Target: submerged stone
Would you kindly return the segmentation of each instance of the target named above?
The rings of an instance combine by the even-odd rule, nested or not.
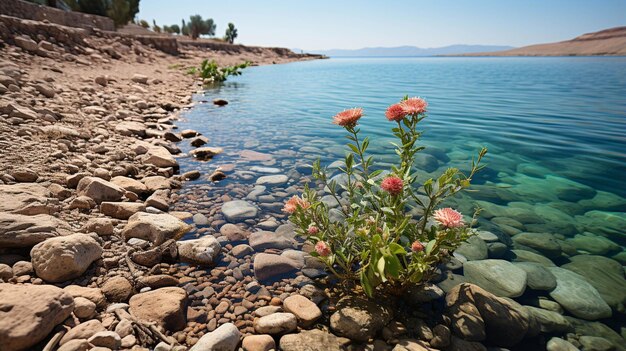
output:
[[[477,261],[468,261],[463,265],[465,277],[482,288],[496,295],[506,297],[516,297],[520,296],[524,293],[527,283],[527,275],[526,271],[505,260],[491,259]]]
[[[550,296],[554,299],[573,315],[577,317],[589,320],[594,320],[611,317],[612,313],[610,306],[605,302],[597,290],[580,275],[566,269],[557,267],[549,267],[550,272],[556,277],[557,282],[557,286],[554,290],[550,292]]]
[[[236,223],[248,219],[256,218],[258,211],[257,207],[250,203],[246,201],[242,200],[233,200],[223,204],[221,209],[223,214],[227,221]]]

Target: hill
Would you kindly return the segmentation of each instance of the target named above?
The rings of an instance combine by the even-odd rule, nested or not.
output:
[[[311,50],[310,52],[316,54],[320,54],[332,57],[404,57],[427,56],[450,55],[455,55],[480,52],[504,50],[514,48],[509,46],[473,45],[453,45],[437,48],[421,48],[413,46],[385,47],[371,47],[351,50],[345,49],[317,50]],[[294,49],[295,52],[300,52],[300,49]]]
[[[573,39],[559,42],[533,45],[503,51],[462,54],[465,56],[584,56],[607,55],[626,55],[626,26],[622,27],[617,27],[590,33],[584,34]]]

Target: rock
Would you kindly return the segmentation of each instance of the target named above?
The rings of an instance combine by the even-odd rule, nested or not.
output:
[[[47,84],[45,84],[41,83],[34,86],[35,90],[36,90],[42,95],[48,98],[52,98],[54,97],[56,92],[55,91],[53,87]]]
[[[47,239],[56,237],[62,235],[70,234],[71,227],[67,223],[52,216],[45,214],[30,216],[15,214],[4,213],[0,212],[0,247],[5,248],[29,248]]]
[[[557,282],[557,286],[554,290],[550,292],[550,296],[574,316],[589,320],[593,320],[607,318],[612,315],[611,309],[608,304],[604,301],[598,291],[580,275],[566,269],[557,267],[549,267],[550,272],[556,277]]]
[[[378,303],[362,298],[348,296],[339,300],[336,306],[337,312],[333,313],[330,318],[330,326],[334,333],[338,335],[343,336],[355,341],[364,342],[373,337],[386,325],[390,322],[393,317],[392,310]]]
[[[287,313],[277,312],[269,315],[258,318],[254,320],[254,328],[257,333],[262,334],[271,334],[271,335],[288,333],[297,330],[297,320],[296,316],[291,313]]]
[[[148,189],[143,183],[137,180],[130,178],[122,176],[117,176],[112,178],[110,182],[124,189],[124,190],[132,192],[138,195],[141,195],[147,193]]]
[[[153,165],[157,167],[163,168],[172,167],[176,169],[180,166],[172,155],[166,148],[159,146],[154,146],[149,144],[148,148],[143,159],[143,163]]]
[[[266,334],[260,335],[252,335],[246,336],[243,340],[242,345],[243,351],[270,351],[276,349],[275,341],[271,336]]]
[[[546,346],[547,351],[580,351],[579,349],[569,342],[560,338],[556,337],[552,337],[548,342]]]
[[[234,257],[239,258],[249,255],[255,251],[249,245],[245,244],[241,244],[236,246],[231,250],[231,253]]]
[[[530,251],[524,250],[511,250],[512,258],[511,260],[514,262],[535,262],[540,264],[546,267],[552,267],[556,265],[549,259],[544,256],[535,253]]]
[[[590,350],[597,351],[612,351],[616,349],[614,345],[608,340],[601,337],[593,336],[580,336],[579,341],[582,346],[583,350],[588,351],[586,350],[592,351]]]
[[[489,351],[482,343],[469,341],[464,340],[453,335],[451,338],[450,344],[446,351]]]
[[[434,351],[434,349],[430,348],[428,343],[426,341],[406,339],[403,339],[398,342],[391,351]]]
[[[222,153],[224,149],[217,147],[201,147],[196,149],[195,149],[190,152],[192,156],[200,160],[206,160],[211,159],[215,156]]]
[[[71,340],[58,348],[57,351],[88,351],[91,347],[89,343],[86,339],[74,339],[76,340]]]
[[[89,210],[90,209],[94,208],[96,205],[95,201],[89,197],[85,196],[79,196],[75,198],[74,198],[69,205],[69,209]]]
[[[53,203],[50,191],[44,187],[40,185],[32,183],[22,183],[24,184],[4,185],[0,184],[0,212],[6,212],[16,214],[28,215],[49,214],[55,213],[57,209]]]
[[[571,262],[560,267],[579,274],[600,293],[605,302],[615,310],[623,313],[626,312],[626,279],[624,278],[625,272],[623,266],[618,262],[607,257],[591,255],[578,255],[570,258]]]
[[[201,338],[198,341],[189,351],[235,351],[239,343],[241,336],[241,334],[236,326],[231,323],[225,323],[215,330],[206,334]]]
[[[257,185],[279,185],[287,183],[289,179],[286,175],[269,175],[267,176],[262,176],[257,179],[256,182]]]
[[[37,173],[34,171],[30,169],[26,168],[18,168],[10,172],[11,176],[18,182],[31,183],[36,182],[39,177]]]
[[[226,236],[229,241],[234,242],[246,240],[249,236],[249,232],[235,225],[230,223],[225,223],[220,229],[220,234]]]
[[[169,189],[171,188],[171,184],[169,180],[166,178],[162,176],[149,176],[151,177],[147,177],[143,178],[143,181],[147,188],[149,192],[154,192],[158,190],[162,190]]]
[[[109,236],[114,234],[114,229],[112,221],[108,218],[90,218],[81,229],[82,232],[87,233],[94,232],[100,236]]]
[[[126,302],[133,291],[133,287],[131,283],[125,278],[121,276],[115,276],[106,280],[101,289],[108,301],[113,302]]]
[[[564,334],[573,330],[573,328],[569,322],[559,313],[543,309],[530,306],[524,306],[537,321],[540,326],[541,332],[546,333]]]
[[[477,236],[473,236],[469,238],[463,243],[455,250],[455,254],[460,254],[468,260],[485,260],[488,256],[488,248],[486,243],[481,239]]]
[[[96,310],[96,304],[88,299],[82,297],[74,298],[75,306],[73,311],[76,316],[81,319],[87,319],[91,318],[95,316]]]
[[[22,36],[17,36],[13,38],[16,46],[17,46],[25,50],[33,53],[37,52],[38,48],[38,44],[29,37],[24,35]]]
[[[202,134],[194,130],[188,129],[185,130],[181,131],[181,133],[180,133],[183,138],[191,138],[202,135]]]
[[[219,106],[224,106],[228,104],[228,101],[221,99],[217,98],[213,100],[213,104]]]
[[[139,279],[141,285],[149,287],[153,289],[157,289],[162,287],[171,286],[176,286],[179,284],[179,280],[177,278],[170,275],[161,274],[161,275],[144,276]]]
[[[619,252],[621,248],[619,245],[607,238],[599,236],[594,235],[590,233],[586,233],[582,235],[578,234],[573,238],[567,240],[567,242],[573,245],[579,252],[588,253],[594,255],[607,255],[611,253]]]
[[[178,331],[183,329],[186,325],[187,294],[183,289],[176,287],[167,287],[137,294],[131,297],[129,303],[129,312],[136,318],[150,322],[155,322],[162,326],[169,331]]]
[[[95,83],[100,85],[103,86],[107,86],[108,84],[108,80],[106,76],[97,76],[94,80]]]
[[[513,264],[527,272],[527,284],[529,288],[537,290],[544,290],[549,291],[553,290],[556,286],[556,279],[552,273],[545,267],[538,263],[530,262],[517,262]]]
[[[74,327],[65,334],[60,341],[60,345],[64,345],[72,340],[80,339],[85,340],[89,338],[95,334],[102,331],[106,331],[106,329],[99,320],[93,319],[82,323]]]
[[[190,145],[194,146],[195,147],[199,147],[208,143],[209,139],[203,136],[198,136],[200,137],[196,137],[190,141]]]
[[[210,222],[208,218],[203,214],[199,213],[195,214],[194,214],[192,218],[195,225],[206,225],[210,224]]]
[[[441,299],[445,297],[445,292],[440,288],[436,285],[431,283],[425,283],[410,289],[408,293],[410,297],[411,302],[415,304],[420,304],[427,303],[432,301]]]
[[[132,136],[145,137],[147,128],[145,124],[140,122],[132,121],[123,121],[118,123],[115,127],[115,131],[120,134],[126,136]]]
[[[261,253],[257,253],[254,258],[253,268],[256,279],[261,281],[266,280],[274,279],[283,274],[289,273],[299,269],[300,268],[299,263],[291,259],[280,255]]]
[[[94,239],[88,235],[82,234],[74,234],[60,237],[50,238],[34,246],[30,253],[32,260],[34,270],[39,277],[49,282],[61,282],[78,277],[83,274],[92,263],[100,258],[103,251],[99,243]]]
[[[101,290],[102,289],[97,288],[93,288],[83,287],[76,285],[68,285],[63,290],[75,298],[79,297],[83,297],[95,303],[99,309],[106,305],[106,299],[104,295]]]
[[[221,210],[224,216],[227,221],[235,223],[243,221],[247,219],[252,219],[257,217],[258,211],[257,207],[250,203],[246,201],[240,200],[234,200],[225,203],[222,205]]]
[[[170,239],[180,239],[191,227],[174,216],[167,214],[151,214],[142,212],[138,212],[130,217],[127,224],[122,231],[122,236],[127,240],[130,238],[137,238],[149,241],[155,245],[159,245]]]
[[[221,250],[221,246],[214,236],[207,235],[199,239],[182,241],[177,242],[179,258],[182,262],[184,262],[208,266],[213,266],[217,264],[217,260]]]
[[[138,74],[134,74],[131,79],[134,82],[142,84],[148,84],[148,77],[144,75]]]
[[[503,298],[498,297],[475,285],[464,283],[452,289],[446,296],[446,302],[447,312],[452,321],[452,332],[467,341],[481,341],[485,340],[497,346],[508,347],[518,344],[526,335],[532,336],[536,333],[532,330],[531,318],[527,312]]]
[[[527,274],[524,270],[505,260],[490,259],[478,261],[469,261],[464,264],[464,275],[472,282],[478,285],[488,291],[499,296],[508,297],[516,297],[520,296],[524,293],[527,283]]]
[[[100,212],[105,215],[118,219],[122,219],[124,220],[129,219],[133,215],[139,212],[145,211],[147,209],[143,203],[131,202],[102,202],[100,205]]]
[[[13,277],[13,271],[11,267],[11,266],[4,264],[0,263],[0,280],[6,282]]]
[[[102,203],[104,201],[120,201],[124,194],[124,190],[120,187],[103,179],[94,177],[84,177],[79,182],[77,186],[77,195],[82,195],[90,197],[98,204]]]
[[[547,257],[552,258],[556,258],[560,257],[562,251],[561,247],[557,241],[552,234],[546,233],[519,233],[512,238],[515,243],[524,246],[529,247],[541,253]]]
[[[296,243],[294,239],[287,234],[270,232],[268,231],[258,231],[260,232],[255,232],[250,235],[249,240],[250,246],[256,251],[263,251],[267,249],[290,249],[295,247]]]
[[[49,285],[17,285],[5,283],[0,283],[0,338],[3,351],[26,350],[43,340],[53,329],[57,325],[61,323],[70,316],[74,308],[74,299],[60,288]]]
[[[434,327],[432,331],[433,333],[433,337],[430,341],[431,346],[439,349],[446,348],[450,343],[451,337],[451,333],[450,329],[446,326],[441,324],[439,324]]]
[[[121,340],[120,336],[116,333],[112,331],[101,331],[93,335],[88,339],[89,343],[95,346],[104,347],[113,350],[118,350],[121,346]]]
[[[299,333],[283,335],[280,339],[279,344],[281,351],[342,351],[346,350],[351,342],[348,338],[338,337],[330,333],[316,329],[312,330],[304,330]]]
[[[299,322],[301,326],[308,327],[315,323],[322,315],[322,313],[318,306],[313,302],[307,298],[301,295],[292,295],[287,298],[283,301],[283,305],[286,312],[289,312],[295,315]]]
[[[151,196],[147,198],[145,202],[146,206],[150,206],[166,212],[169,210],[169,199],[170,191],[165,189],[161,190],[156,190]]]

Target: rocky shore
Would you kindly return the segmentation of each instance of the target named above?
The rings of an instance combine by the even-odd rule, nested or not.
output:
[[[202,88],[185,70],[208,56],[225,65],[252,59],[257,65],[301,60],[297,55],[283,56],[272,50],[251,53],[208,51],[195,47],[182,47],[180,56],[172,56],[127,37],[87,36],[70,28],[38,22],[20,21],[20,26],[0,26],[0,148],[0,350],[160,350],[194,351],[221,350],[420,350],[624,350],[626,331],[607,321],[608,316],[623,316],[626,299],[622,247],[608,239],[582,234],[571,240],[544,233],[522,232],[523,223],[498,215],[514,233],[509,236],[481,230],[458,250],[454,258],[441,267],[435,284],[425,284],[398,298],[372,301],[342,293],[327,274],[281,213],[282,199],[299,192],[307,179],[300,163],[287,173],[278,168],[295,152],[287,149],[270,155],[261,145],[250,143],[246,150],[224,150],[210,143],[211,135],[175,128],[181,113],[193,106],[192,93]],[[206,160],[229,151],[237,154],[246,171],[224,163],[209,173],[204,166],[180,171],[181,160]],[[205,184],[225,178],[256,181],[244,186]],[[309,154],[316,149],[308,145],[298,151]],[[195,147],[188,153],[181,152],[182,144]],[[262,210],[276,214],[261,217]],[[611,253],[615,259],[598,256]]]

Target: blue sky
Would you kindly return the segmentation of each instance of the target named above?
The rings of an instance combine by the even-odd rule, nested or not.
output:
[[[222,36],[228,22],[233,22],[239,30],[238,42],[249,45],[274,46],[309,49],[354,49],[363,47],[412,45],[422,47],[436,47],[457,44],[475,44],[519,46],[570,39],[581,34],[611,27],[626,25],[626,0],[375,0],[223,0],[219,1],[203,0],[141,0],[138,18],[150,21],[156,20],[158,24],[180,24],[181,20],[195,14],[214,19],[217,24],[217,35]]]

